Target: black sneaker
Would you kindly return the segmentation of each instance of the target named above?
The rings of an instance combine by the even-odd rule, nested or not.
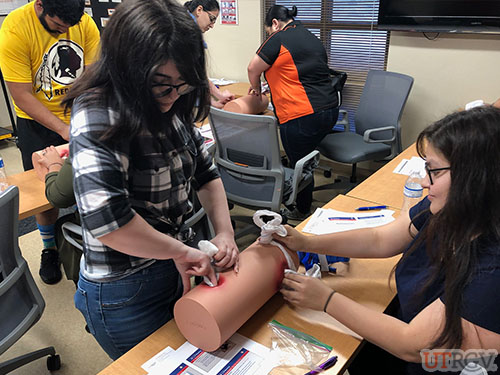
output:
[[[59,282],[62,278],[62,274],[60,268],[59,255],[57,250],[53,249],[44,249],[42,252],[40,269],[39,274],[43,282],[47,284],[55,284]]]
[[[296,207],[292,210],[287,209],[289,208],[285,208],[280,211],[280,215],[287,217],[287,219],[297,221],[302,221],[306,219],[310,216],[310,213],[301,213]]]

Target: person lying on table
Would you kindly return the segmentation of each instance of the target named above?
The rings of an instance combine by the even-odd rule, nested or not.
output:
[[[191,288],[190,275],[208,276],[211,282],[217,284],[209,255],[185,244],[193,233],[182,224],[192,210],[191,191],[196,188],[198,197],[214,227],[216,236],[211,240],[219,250],[213,257],[215,265],[223,268],[237,265],[239,252],[234,240],[226,196],[217,170],[194,123],[202,120],[208,115],[210,98],[205,65],[205,55],[201,31],[182,6],[171,0],[128,0],[118,5],[103,32],[100,59],[85,72],[68,93],[64,103],[72,109],[70,140],[70,156],[72,160],[75,194],[83,229],[84,251],[75,303],[85,318],[90,331],[112,360],[118,358],[171,319],[175,301]]]
[[[317,236],[305,236],[289,226],[286,238],[275,236],[275,240],[296,251],[301,250],[340,256],[362,258],[384,258],[403,254],[395,269],[396,280],[400,310],[396,317],[373,311],[334,291],[320,280],[297,275],[285,275],[283,286],[281,292],[287,301],[298,306],[324,311],[378,347],[400,359],[401,370],[393,373],[427,373],[422,350],[443,348],[479,351],[489,349],[500,350],[500,246],[500,198],[500,170],[497,162],[500,158],[500,110],[492,106],[483,106],[449,115],[422,131],[417,140],[417,149],[420,156],[425,159],[427,175],[422,182],[423,187],[428,189],[428,195],[407,213],[402,212],[396,220],[385,226]],[[396,367],[394,357],[390,366],[379,354],[376,361],[377,369],[384,373]],[[350,375],[358,373],[349,368]]]

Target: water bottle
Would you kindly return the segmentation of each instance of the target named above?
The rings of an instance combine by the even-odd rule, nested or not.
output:
[[[7,181],[7,176],[5,170],[3,158],[0,155],[0,191],[2,191],[6,190],[9,185]]]
[[[402,211],[407,211],[421,200],[423,193],[423,189],[421,183],[422,177],[418,171],[412,171],[405,182],[403,194],[403,202]]]

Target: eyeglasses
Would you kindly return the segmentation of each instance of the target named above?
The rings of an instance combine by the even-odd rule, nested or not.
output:
[[[193,91],[195,88],[194,86],[191,86],[187,83],[185,82],[177,85],[163,84],[164,83],[158,84],[153,84],[152,86],[153,88],[162,87],[167,87],[154,95],[157,98],[167,96],[175,89],[176,90],[178,95],[181,96],[189,93]]]
[[[437,172],[445,170],[450,170],[451,168],[452,167],[447,167],[431,169],[428,166],[426,162],[424,169],[425,168],[426,171],[428,176],[429,176],[430,183],[432,186],[433,182],[432,176],[437,177]]]
[[[203,9],[208,15],[209,16],[210,24],[214,24],[216,22],[217,18],[218,17],[210,13],[204,9]]]

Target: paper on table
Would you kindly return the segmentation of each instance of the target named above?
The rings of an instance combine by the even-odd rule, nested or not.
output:
[[[305,226],[303,232],[317,235],[322,234],[333,233],[350,230],[363,228],[380,226],[388,223],[394,220],[393,215],[394,211],[390,210],[371,211],[364,213],[351,213],[329,209],[316,208],[316,210]]]
[[[174,375],[178,374],[189,375],[264,375],[270,372],[276,363],[272,358],[269,348],[236,333],[220,348],[216,351],[209,353],[202,350],[186,342],[174,352],[169,355],[167,361],[163,362],[152,371],[149,375]]]
[[[224,78],[219,78],[221,79],[215,78],[209,78],[212,83],[219,86],[229,85],[230,84],[237,83],[237,81],[235,80],[228,80]]]
[[[201,135],[204,137],[205,141],[205,145],[208,147],[215,143],[214,137],[212,132],[210,124],[205,124],[198,128],[198,129]]]
[[[425,162],[422,158],[414,156],[410,160],[406,159],[402,159],[400,163],[396,167],[393,171],[393,173],[401,174],[406,175],[410,175],[412,171],[418,171],[421,176],[425,176]]]
[[[167,360],[170,355],[174,352],[175,352],[174,349],[169,346],[167,346],[167,347],[158,353],[142,365],[141,366],[144,370],[149,371],[147,372],[152,371],[162,363]]]

